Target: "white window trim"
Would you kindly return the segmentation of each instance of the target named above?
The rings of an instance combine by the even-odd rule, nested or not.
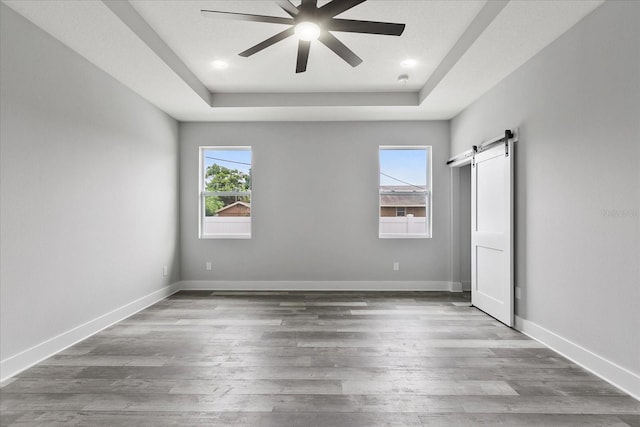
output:
[[[377,187],[378,195],[378,237],[381,239],[432,239],[432,234],[433,219],[432,214],[433,209],[432,174],[433,163],[432,154],[432,146],[428,145],[380,145],[378,148],[378,183]],[[427,212],[428,223],[426,225],[426,234],[392,233],[380,233],[380,213],[382,207],[380,201],[380,174],[381,170],[380,157],[380,152],[385,149],[392,149],[399,150],[403,149],[412,150],[423,149],[427,151],[427,184],[426,195],[428,207]]]
[[[253,168],[253,152],[251,146],[199,146],[198,191],[198,233],[199,239],[252,239],[252,233],[253,198],[251,189],[247,192],[210,192],[204,190],[205,157],[204,152],[208,150],[249,150],[251,157],[251,168]],[[250,230],[248,234],[244,233],[232,233],[204,234],[205,208],[204,197],[220,195],[222,193],[229,196],[240,195],[245,195],[248,193],[251,197],[251,201],[252,207],[251,214]]]

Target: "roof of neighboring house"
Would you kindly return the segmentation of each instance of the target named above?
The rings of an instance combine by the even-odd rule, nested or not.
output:
[[[426,203],[424,194],[422,191],[426,190],[426,186],[380,186],[380,207],[426,207]]]
[[[220,209],[217,211],[215,212],[218,213],[229,209],[232,207],[240,205],[246,207],[250,209],[251,207],[252,206],[248,203],[243,202],[241,201],[237,201]]]

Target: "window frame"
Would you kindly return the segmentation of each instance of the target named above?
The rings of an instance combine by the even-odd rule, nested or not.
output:
[[[432,228],[433,223],[432,210],[433,201],[432,168],[433,163],[432,154],[432,146],[428,145],[380,145],[378,148],[378,183],[377,187],[378,197],[378,209],[377,213],[378,219],[378,235],[379,239],[430,239],[433,237]],[[412,233],[381,233],[381,215],[382,207],[380,194],[381,180],[381,157],[380,155],[382,150],[425,150],[427,159],[426,164],[426,180],[427,184],[424,192],[426,205],[425,209],[426,221],[424,234]],[[407,216],[407,211],[405,207],[405,219]]]
[[[213,192],[205,190],[205,176],[206,171],[205,160],[205,152],[210,150],[225,151],[249,151],[250,156],[251,170],[253,167],[253,153],[252,146],[226,146],[209,145],[205,146],[199,146],[198,192],[198,233],[199,239],[252,239],[253,198],[252,194],[253,182],[253,177],[251,174],[251,188],[247,191],[215,191]],[[206,208],[205,197],[222,196],[248,196],[250,197],[251,202],[251,213],[249,216],[249,233],[227,233],[205,234]]]

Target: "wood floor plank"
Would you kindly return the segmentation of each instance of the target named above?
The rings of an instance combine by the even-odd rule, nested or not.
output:
[[[547,414],[486,414],[466,413],[464,414],[438,414],[420,415],[419,418],[423,427],[476,426],[531,427],[630,427],[620,417],[608,415],[569,415]]]
[[[138,411],[133,412],[127,411],[31,411],[23,414],[8,425],[15,426],[44,427],[65,427],[69,426],[106,427],[132,426],[141,427],[192,427],[225,425],[218,422],[222,413],[182,413],[155,411],[146,413]]]
[[[182,291],[32,367],[0,385],[0,426],[279,426],[516,426],[603,426],[640,426],[640,403],[556,353],[470,306],[467,293],[433,292],[290,292]]]

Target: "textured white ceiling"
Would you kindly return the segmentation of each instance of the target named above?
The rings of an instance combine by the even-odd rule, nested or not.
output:
[[[365,60],[359,67],[352,68],[320,43],[313,43],[307,73],[294,73],[297,46],[294,39],[284,41],[248,58],[238,57],[238,53],[280,31],[281,25],[217,20],[201,16],[200,8],[280,16],[286,16],[275,4],[267,0],[251,1],[132,1],[131,5],[169,48],[213,95],[213,99],[227,99],[221,93],[233,97],[233,108],[211,107],[163,56],[146,42],[101,1],[36,1],[2,0],[8,5],[65,44],[178,120],[406,120],[451,118],[558,37],[599,5],[603,1],[550,1],[512,0],[481,33],[420,105],[403,105],[393,93],[406,94],[410,100],[415,96],[485,5],[486,1],[434,1],[370,0],[340,15],[345,18],[406,23],[405,33],[401,37],[339,33],[335,35]],[[357,93],[366,93],[365,101],[381,94],[372,106],[349,106],[348,98],[359,104]],[[402,70],[399,62],[408,57],[416,58],[420,64],[413,70]],[[217,58],[231,63],[227,70],[215,70],[210,63]],[[407,71],[411,79],[405,86],[397,83],[397,75]],[[303,104],[286,106],[299,93],[306,93]],[[238,93],[253,93],[243,99]]]

